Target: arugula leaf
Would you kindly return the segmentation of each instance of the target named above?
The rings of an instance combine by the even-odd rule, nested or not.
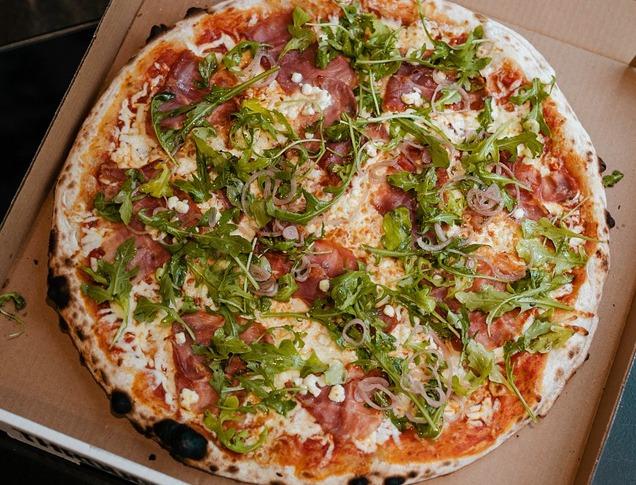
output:
[[[339,310],[346,311],[350,309],[355,303],[359,303],[362,295],[371,292],[375,293],[376,289],[376,285],[371,280],[367,271],[350,271],[331,280],[331,288],[330,295],[334,302],[335,307]]]
[[[523,312],[535,307],[547,309],[554,308],[566,310],[572,310],[572,308],[548,296],[548,292],[561,286],[567,281],[562,278],[555,278],[550,281],[545,281],[535,288],[531,288],[516,292],[506,292],[494,289],[490,284],[485,286],[478,292],[470,292],[460,291],[454,295],[469,311],[480,310],[488,314],[486,321],[487,325],[491,325],[494,319],[499,317],[505,313],[518,308]]]
[[[242,415],[239,410],[239,401],[236,396],[232,395],[224,398],[219,405],[220,411],[219,415],[215,416],[209,411],[205,411],[204,423],[207,428],[214,432],[223,446],[236,453],[244,454],[249,453],[261,447],[264,443],[268,434],[268,429],[264,428],[257,438],[249,442],[250,436],[249,431],[245,430],[238,430],[232,426],[226,426],[226,423],[237,423],[241,421]]]
[[[482,344],[472,339],[468,339],[463,348],[463,356],[465,357],[466,363],[469,369],[465,376],[465,382],[460,381],[460,379],[456,374],[452,378],[452,386],[455,393],[465,397],[469,395],[484,384],[491,375],[495,367],[495,361],[494,354],[490,351],[486,350]]]
[[[477,119],[481,127],[485,131],[487,131],[489,126],[493,123],[492,110],[492,97],[487,97],[484,102],[484,107],[482,111],[478,115]]]
[[[191,180],[179,180],[175,182],[176,186],[185,192],[189,194],[196,203],[201,203],[207,201],[211,196],[211,192],[212,184],[210,179],[209,168],[210,164],[215,167],[219,165],[218,158],[223,156],[207,144],[206,139],[214,135],[214,131],[210,128],[200,127],[192,130],[192,138],[195,144],[197,169]]]
[[[198,70],[203,80],[201,88],[205,88],[209,87],[212,74],[217,70],[218,64],[215,52],[209,52],[198,64]]]
[[[226,87],[212,86],[211,91],[199,102],[181,107],[174,110],[164,111],[160,108],[166,103],[174,99],[175,95],[167,92],[159,93],[152,98],[150,111],[153,129],[162,148],[174,162],[174,155],[184,142],[188,135],[194,128],[205,125],[207,116],[220,105],[240,94],[253,85],[266,78],[281,68],[276,66],[253,77],[233,87]],[[162,122],[166,119],[174,117],[185,113],[185,119],[181,128],[162,128]]]
[[[292,274],[288,273],[279,278],[278,281],[279,288],[277,293],[274,297],[275,300],[284,302],[289,301],[292,296],[298,288],[298,286]]]
[[[385,248],[389,250],[405,250],[411,247],[412,229],[410,214],[409,210],[405,207],[400,207],[385,214],[383,218],[383,228],[384,234],[382,238],[382,242]]]
[[[347,5],[339,4],[344,14],[340,17],[338,25],[322,24],[316,61],[317,67],[322,69],[339,54],[349,58],[354,69],[366,80],[370,77],[379,79],[397,71],[401,63],[401,57],[397,45],[398,30],[394,30],[371,13],[362,12],[358,2]]]
[[[176,321],[180,323],[187,328],[187,326],[175,309],[161,303],[154,302],[143,296],[137,300],[137,302],[134,313],[135,320],[142,322],[153,322],[159,313],[163,314],[161,322],[164,325],[169,325]]]
[[[93,202],[95,211],[102,217],[113,222],[122,222],[127,225],[131,222],[134,198],[134,194],[141,177],[139,171],[132,169],[126,170],[126,179],[117,194],[111,199],[107,200],[102,192],[97,193]]]
[[[10,302],[13,302],[15,312],[18,312],[22,310],[26,307],[26,301],[23,296],[16,292],[7,292],[0,294],[0,314],[6,318],[17,323],[21,328],[17,331],[9,334],[8,338],[16,338],[24,332],[25,323],[17,314],[9,311],[3,308]]]
[[[558,325],[552,324],[546,319],[539,317],[531,325],[517,340],[507,342],[504,346],[504,362],[506,374],[506,384],[511,389],[521,402],[530,418],[536,422],[536,417],[517,387],[515,383],[514,372],[512,361],[512,357],[517,354],[525,351],[533,353],[545,353],[549,352],[553,349],[563,346],[574,333],[572,329]],[[548,319],[550,315],[548,312]]]
[[[432,53],[427,50],[425,44],[418,56],[413,55],[413,61],[432,68],[444,71],[457,72],[459,76],[457,81],[465,90],[471,90],[471,80],[480,77],[480,71],[490,63],[491,58],[487,57],[479,57],[478,52],[479,42],[484,36],[483,26],[479,25],[470,33],[464,43],[457,45],[451,45],[441,40],[434,39],[429,33],[423,21],[424,28],[428,36],[434,47]]]
[[[615,169],[612,173],[607,175],[603,176],[602,181],[604,187],[610,188],[614,186],[623,179],[624,175],[623,173]]]
[[[562,227],[557,227],[548,219],[544,217],[536,221],[529,219],[524,219],[521,225],[523,237],[527,238],[543,236],[550,240],[555,246],[575,238],[592,241],[596,240],[583,234],[577,233]]]
[[[530,104],[531,109],[526,119],[526,122],[536,123],[541,133],[547,137],[551,136],[551,131],[544,119],[542,103],[549,97],[556,80],[553,78],[551,82],[546,84],[542,82],[539,78],[534,78],[531,85],[521,89],[519,94],[510,97],[510,101],[516,105],[522,105],[526,102]]]
[[[222,62],[227,69],[232,72],[238,72],[244,53],[249,52],[253,58],[260,47],[264,46],[260,42],[247,40],[243,40],[238,43],[223,56]]]
[[[422,126],[417,124],[413,120],[402,118],[397,118],[395,121],[401,126],[404,131],[414,136],[418,142],[429,148],[433,167],[448,168],[450,161],[448,153],[440,139]]]
[[[293,23],[288,26],[288,30],[292,37],[284,47],[279,56],[280,59],[288,52],[294,50],[304,51],[306,49],[315,42],[315,34],[311,28],[303,28],[303,26],[311,20],[311,16],[299,6],[296,6],[293,11],[292,16]]]
[[[139,190],[156,198],[169,197],[173,195],[170,185],[170,179],[171,173],[166,163],[159,163],[156,167],[162,171],[157,176],[140,186]]]
[[[136,255],[136,250],[134,238],[130,238],[124,242],[117,248],[113,263],[109,263],[103,259],[97,261],[97,269],[83,268],[83,270],[97,285],[82,284],[82,292],[99,304],[109,301],[115,302],[121,309],[124,316],[122,322],[112,342],[112,346],[117,342],[129,324],[130,297],[132,289],[131,279],[138,273],[137,266],[131,270],[126,269]]]

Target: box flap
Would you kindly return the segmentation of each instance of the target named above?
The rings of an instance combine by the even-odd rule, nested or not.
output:
[[[84,56],[41,144],[0,227],[0,245],[3,249],[0,253],[0,285],[6,276],[10,267],[19,251],[23,240],[29,232],[32,224],[64,161],[73,140],[86,115],[94,104],[102,81],[111,67],[111,63],[104,63],[104,59],[114,59],[127,32],[131,20],[143,0],[130,0],[125,2],[113,2],[108,8],[97,29],[89,48]]]
[[[546,0],[525,1],[521,0],[455,0],[470,9],[511,25],[518,26],[627,64],[636,57],[636,2],[632,0],[613,0],[609,3],[593,0],[562,1]]]

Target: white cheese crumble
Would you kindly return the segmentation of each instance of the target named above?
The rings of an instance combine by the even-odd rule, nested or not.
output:
[[[172,210],[174,210],[181,214],[186,214],[189,210],[189,205],[187,201],[180,200],[177,196],[170,196],[167,201],[167,207]]]
[[[418,107],[423,105],[424,100],[422,97],[420,90],[416,89],[413,92],[401,94],[401,101],[407,105],[410,105]]]
[[[200,398],[197,392],[187,388],[183,388],[180,394],[181,404],[187,408],[191,409],[193,405],[197,403]]]
[[[331,401],[338,403],[340,403],[344,401],[346,396],[345,395],[345,390],[343,386],[339,384],[332,386],[328,396]]]
[[[316,107],[321,111],[323,111],[329,107],[333,102],[332,96],[328,91],[316,86],[309,84],[301,84],[301,93],[309,98],[313,106]]]
[[[354,440],[354,445],[361,451],[368,453],[372,453],[376,451],[378,446],[385,443],[392,438],[396,444],[399,444],[400,431],[396,428],[390,420],[384,419],[380,424],[376,430],[371,433],[368,437],[360,440]]]
[[[185,334],[182,332],[178,332],[180,333],[175,334],[175,342],[180,345],[185,344],[186,340]]]
[[[291,81],[297,84],[301,83],[303,79],[303,78],[302,74],[298,72],[294,72],[291,76]]]
[[[315,397],[319,396],[321,392],[320,386],[324,386],[325,384],[323,376],[316,376],[315,374],[311,374],[304,378],[303,384],[307,387],[307,391]]]
[[[320,281],[318,286],[321,291],[326,292],[328,291],[330,287],[330,283],[329,279],[324,279]]]

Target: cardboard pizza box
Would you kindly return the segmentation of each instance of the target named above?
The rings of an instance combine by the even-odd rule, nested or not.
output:
[[[626,175],[622,183],[607,192],[609,209],[617,224],[611,232],[611,268],[600,309],[600,323],[585,364],[576,372],[546,418],[526,428],[484,458],[449,476],[434,480],[437,484],[577,483],[591,480],[634,352],[636,340],[636,312],[632,312],[636,277],[636,230],[636,198],[631,192],[636,181],[636,165],[632,162],[636,147],[636,69],[628,67],[636,54],[636,1],[616,0],[602,7],[593,0],[458,0],[463,5],[505,23],[528,38],[545,56],[557,72],[559,83],[610,170],[619,169]],[[190,7],[206,7],[215,2],[199,0],[113,0],[100,24],[91,45],[45,137],[0,230],[0,282],[3,289],[19,291],[27,298],[26,332],[18,338],[8,340],[9,324],[0,321],[0,427],[18,438],[76,462],[84,460],[137,482],[233,483],[180,464],[155,443],[136,432],[128,421],[112,416],[107,398],[81,363],[69,337],[61,331],[56,313],[46,304],[47,245],[52,209],[52,187],[81,123],[113,75],[143,46],[153,26],[170,25],[184,17]]]

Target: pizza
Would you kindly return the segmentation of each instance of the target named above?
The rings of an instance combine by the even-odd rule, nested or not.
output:
[[[488,453],[526,424],[544,416],[587,353],[598,320],[597,309],[608,266],[608,231],[598,159],[588,136],[557,85],[553,69],[525,39],[498,23],[444,1],[288,2],[228,2],[194,13],[148,43],[110,84],[81,129],[57,183],[50,252],[49,292],[88,368],[110,397],[112,409],[188,464],[216,474],[258,483],[406,483],[449,473]]]

